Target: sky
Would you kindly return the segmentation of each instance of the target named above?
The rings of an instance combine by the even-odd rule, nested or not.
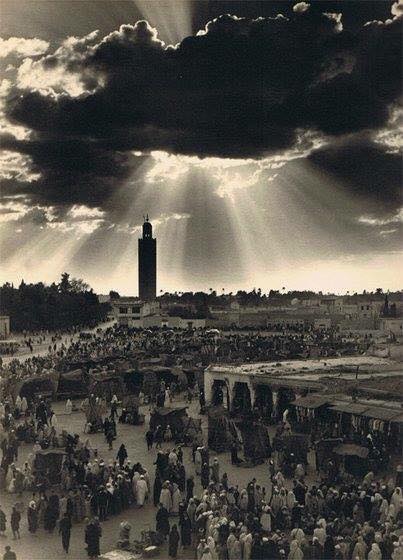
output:
[[[280,1],[86,0],[1,0],[0,56],[0,282],[54,282],[65,271],[86,281],[100,294],[115,290],[124,295],[137,295],[137,242],[145,213],[150,216],[158,246],[158,291],[263,289],[311,289],[337,293],[402,288],[402,259],[401,122],[401,31],[403,8],[402,1]]]

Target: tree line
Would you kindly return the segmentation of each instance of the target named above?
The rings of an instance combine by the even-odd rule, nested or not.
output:
[[[70,278],[69,273],[63,273],[60,282],[47,285],[41,282],[34,284],[26,284],[23,280],[16,289],[11,283],[6,283],[0,287],[0,314],[10,316],[11,330],[15,332],[43,330],[65,330],[75,327],[92,327],[106,318],[109,308],[109,304],[99,302],[98,297],[86,283],[80,279]]]

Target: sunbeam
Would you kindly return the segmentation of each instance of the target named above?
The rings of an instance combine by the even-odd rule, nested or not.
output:
[[[154,2],[149,0],[133,0],[135,6],[152,27],[157,28],[159,33],[159,37],[165,42],[171,45],[175,45],[188,36],[192,35],[192,2],[185,0],[159,0]]]

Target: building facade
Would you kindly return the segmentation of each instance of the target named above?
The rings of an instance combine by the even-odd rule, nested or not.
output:
[[[156,239],[152,237],[152,226],[147,216],[143,224],[142,233],[142,237],[138,241],[138,271],[139,297],[141,301],[151,301],[156,299],[157,279],[157,248]]]

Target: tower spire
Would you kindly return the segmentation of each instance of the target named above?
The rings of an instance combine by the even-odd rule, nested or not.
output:
[[[142,237],[138,241],[138,262],[139,284],[139,296],[141,300],[146,301],[154,300],[156,297],[156,240],[153,236],[152,231],[152,225],[149,220],[148,212],[144,217],[143,215],[144,220],[142,228]]]

